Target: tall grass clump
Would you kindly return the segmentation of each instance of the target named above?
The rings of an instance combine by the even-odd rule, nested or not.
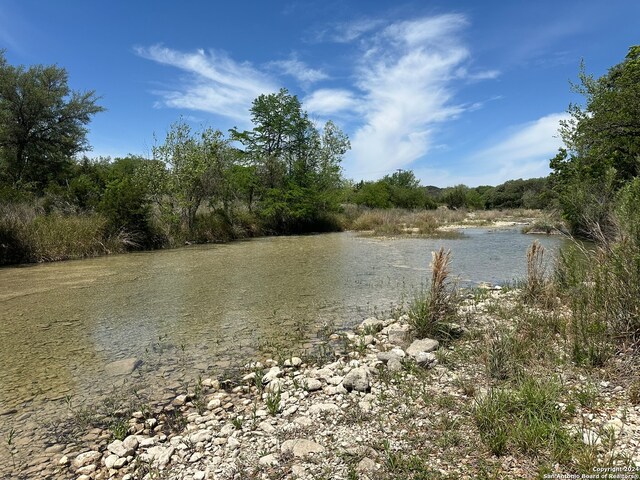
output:
[[[419,338],[431,337],[446,340],[451,337],[450,321],[455,319],[457,310],[457,292],[454,286],[447,281],[450,272],[451,252],[440,248],[439,252],[432,252],[432,261],[431,265],[432,273],[430,287],[416,294],[408,310],[409,322],[414,334]]]
[[[25,262],[37,262],[54,261],[123,252],[129,247],[134,246],[130,236],[122,232],[110,233],[108,226],[108,220],[103,216],[98,214],[76,215],[66,215],[56,212],[45,214],[36,207],[19,204],[1,206],[0,212],[0,264],[9,264]]]
[[[97,214],[78,216],[65,216],[58,214],[50,214],[36,217],[34,221],[27,227],[27,241],[29,246],[31,259],[36,262],[53,261],[94,256],[112,253],[124,252],[129,241],[126,235],[106,235],[107,219]]]
[[[544,253],[544,247],[536,240],[534,240],[527,251],[527,278],[524,287],[524,298],[529,303],[533,303],[541,300],[545,294],[547,285],[545,276]]]

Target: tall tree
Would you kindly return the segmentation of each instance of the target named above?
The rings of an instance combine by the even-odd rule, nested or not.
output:
[[[278,93],[266,94],[261,95],[254,100],[250,111],[252,122],[254,126],[253,130],[240,132],[236,129],[231,130],[232,139],[239,141],[245,146],[245,151],[261,171],[268,188],[280,187],[285,177],[292,175],[297,163],[306,161],[308,154],[312,151],[316,133],[312,123],[303,109],[297,96],[290,94],[287,89],[282,88]]]
[[[93,91],[83,92],[72,91],[68,85],[68,76],[65,69],[53,65],[49,66],[37,65],[28,68],[8,65],[3,52],[0,52],[0,174],[5,182],[17,188],[31,185],[38,189],[44,187],[48,181],[55,180],[69,163],[74,155],[89,148],[86,140],[87,126],[93,114],[105,110],[96,104],[98,99]]]
[[[152,195],[161,203],[167,203],[167,198],[175,200],[183,225],[188,231],[192,229],[198,209],[205,199],[213,200],[217,197],[222,200],[222,185],[225,181],[225,173],[231,160],[232,153],[227,141],[219,130],[208,129],[194,133],[185,122],[180,121],[173,124],[168,132],[164,143],[153,148],[154,159],[162,163],[149,163],[147,173]],[[169,206],[164,205],[166,211],[173,210],[173,205]]]
[[[294,231],[304,224],[303,228],[311,228],[329,210],[337,206],[337,190],[341,184],[340,163],[344,154],[350,147],[348,139],[333,122],[327,122],[322,131],[318,130],[306,113],[297,97],[282,89],[277,93],[259,96],[252,104],[251,116],[254,126],[252,130],[240,132],[236,129],[231,129],[231,138],[243,144],[245,157],[254,166],[262,187],[260,202],[261,212],[277,231]]]
[[[595,226],[605,233],[613,227],[609,219],[614,197],[619,189],[640,174],[640,46],[631,46],[624,61],[613,67],[604,75],[597,79],[586,73],[583,65],[579,74],[579,83],[572,86],[574,91],[583,95],[585,99],[584,105],[573,104],[569,106],[570,118],[561,125],[560,132],[566,147],[550,163],[552,170],[551,180],[558,195],[566,218],[576,233],[588,234]]]

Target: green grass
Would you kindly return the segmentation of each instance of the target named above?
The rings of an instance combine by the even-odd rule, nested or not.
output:
[[[563,415],[557,406],[560,396],[560,387],[554,380],[539,380],[526,376],[513,390],[506,387],[492,388],[484,398],[477,401],[474,410],[474,419],[482,440],[492,454],[500,456],[512,452],[533,456],[545,454],[556,460],[566,460],[566,458],[557,458],[561,452],[565,450],[564,446],[573,443],[563,426]]]

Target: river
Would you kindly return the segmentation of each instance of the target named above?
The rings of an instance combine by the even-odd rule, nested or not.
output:
[[[251,359],[269,354],[300,353],[312,347],[316,334],[323,325],[333,325],[337,330],[351,328],[367,316],[391,311],[428,279],[431,253],[442,246],[452,251],[452,274],[462,287],[484,282],[500,284],[524,277],[526,250],[535,237],[521,234],[517,229],[479,229],[466,229],[458,238],[442,239],[410,238],[391,239],[363,237],[349,232],[311,236],[273,237],[219,245],[201,245],[172,250],[135,253],[75,261],[4,268],[0,269],[0,414],[3,433],[11,423],[16,428],[35,411],[46,418],[73,399],[78,404],[92,401],[123,382],[122,377],[110,377],[105,366],[119,359],[135,358],[144,362],[131,377],[143,385],[176,385],[201,375],[214,377]],[[559,237],[538,236],[548,253],[553,254],[565,240]]]

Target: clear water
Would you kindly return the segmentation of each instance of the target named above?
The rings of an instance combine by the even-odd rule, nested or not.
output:
[[[462,286],[485,282],[500,284],[524,277],[525,254],[533,238],[514,229],[468,229],[457,239],[402,238],[398,239],[366,238],[351,233],[265,238],[222,245],[193,246],[174,250],[138,253],[84,260],[0,269],[0,413],[16,409],[16,415],[52,404],[61,405],[66,395],[89,401],[119,380],[108,376],[104,365],[118,359],[134,357],[146,362],[135,374],[141,382],[172,381],[188,372],[212,375],[264,352],[285,349],[295,354],[308,347],[322,324],[330,323],[339,328],[349,328],[376,310],[389,310],[428,279],[431,253],[442,246],[452,251],[452,272]],[[565,241],[560,237],[537,237],[551,254]]]

